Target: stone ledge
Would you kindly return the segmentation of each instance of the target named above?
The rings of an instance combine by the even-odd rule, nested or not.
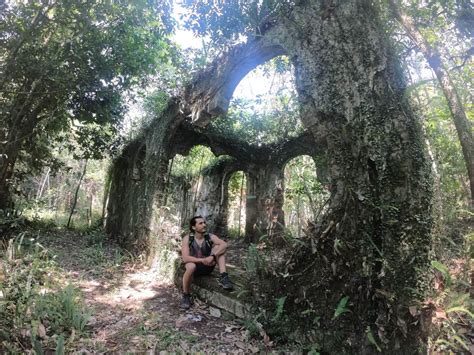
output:
[[[227,265],[227,271],[231,280],[234,285],[234,291],[228,291],[221,288],[217,280],[219,273],[216,269],[211,275],[198,277],[194,281],[191,287],[191,292],[197,296],[208,304],[220,309],[239,318],[246,318],[250,316],[250,304],[249,293],[246,288],[247,281],[245,277],[245,271],[237,268],[231,265]],[[181,266],[175,278],[175,283],[180,290],[182,277],[185,268]]]

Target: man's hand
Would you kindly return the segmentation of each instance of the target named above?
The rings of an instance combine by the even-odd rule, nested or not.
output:
[[[214,258],[213,256],[209,256],[205,258],[202,261],[203,264],[207,266],[213,266],[215,263]]]

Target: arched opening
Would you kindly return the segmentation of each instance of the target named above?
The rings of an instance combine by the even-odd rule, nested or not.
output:
[[[227,114],[212,120],[207,129],[225,136],[237,153],[231,155],[239,160],[248,172],[248,176],[233,177],[235,185],[230,185],[229,190],[234,186],[241,186],[230,193],[230,206],[228,219],[229,229],[232,235],[245,235],[247,241],[257,242],[264,235],[272,237],[282,233],[284,226],[282,204],[283,174],[281,168],[288,155],[293,156],[295,147],[287,143],[304,133],[304,129],[300,119],[294,79],[294,68],[288,56],[278,56],[250,71],[240,82],[234,92]],[[248,207],[244,214],[240,205]],[[245,198],[239,199],[241,191]],[[242,189],[242,177],[245,181]],[[245,224],[243,218],[245,214]]]
[[[250,71],[238,84],[232,96],[227,113],[211,121],[209,128],[217,130],[234,140],[246,142],[250,145],[259,147],[271,144],[276,144],[297,136],[303,132],[303,127],[300,119],[295,84],[294,68],[289,58],[283,55],[274,58]]]
[[[307,227],[309,222],[315,221],[324,210],[329,196],[329,192],[326,186],[322,183],[318,177],[315,163],[313,158],[307,155],[302,155],[292,159],[285,165],[284,174],[285,187],[284,196],[285,223],[286,227],[293,236],[297,237],[301,237]]]
[[[246,177],[244,171],[237,171],[232,173],[228,181],[228,217],[227,215],[228,233],[229,237],[234,238],[238,238],[243,237],[245,232],[246,210],[246,202],[247,198],[246,187]]]
[[[187,155],[176,154],[170,161],[168,169],[163,201],[166,209],[169,216],[181,226],[186,226],[188,220],[196,214],[200,199],[202,199],[203,189],[203,171],[214,162],[217,158],[207,146],[197,145],[190,149]]]
[[[212,128],[224,133],[229,142],[240,154],[234,158],[246,165],[249,187],[247,193],[255,196],[255,207],[259,213],[251,228],[262,231],[268,230],[268,216],[283,185],[280,172],[287,159],[278,160],[281,149],[280,132],[286,139],[298,136],[293,127],[276,114],[230,108],[227,117],[221,121],[216,116],[226,112],[236,84],[255,64],[264,62],[284,51],[272,51],[273,46],[287,49],[296,65],[296,81],[298,89],[301,117],[306,128],[311,131],[312,139],[306,146],[319,145],[326,156],[328,181],[331,185],[331,208],[316,221],[307,241],[298,240],[292,246],[297,252],[286,255],[285,264],[269,279],[269,273],[256,272],[252,275],[262,293],[254,292],[253,296],[260,297],[263,309],[273,309],[276,302],[287,300],[284,311],[304,327],[311,323],[316,329],[310,336],[311,340],[325,339],[325,352],[332,347],[342,350],[342,344],[355,344],[344,348],[348,352],[368,352],[376,350],[367,347],[367,335],[377,334],[386,349],[401,347],[401,353],[410,348],[391,335],[402,330],[409,344],[419,328],[407,310],[414,295],[424,287],[416,277],[426,272],[429,262],[431,216],[429,160],[423,150],[421,128],[404,97],[406,85],[399,76],[400,69],[378,25],[377,12],[365,3],[352,1],[329,7],[318,2],[306,2],[293,13],[306,21],[285,21],[289,35],[284,35],[279,24],[268,23],[269,29],[256,39],[230,49],[190,83],[182,96],[173,100],[154,126],[144,134],[154,144],[157,160],[167,160],[171,147],[167,145],[168,137],[181,134],[175,127],[185,120],[201,128],[200,134],[205,134]],[[126,219],[129,206],[124,206],[114,218],[126,221],[118,232],[130,239],[144,239],[152,233],[148,221],[151,213],[150,202],[162,186],[142,183],[132,192],[135,202],[147,199],[143,205],[143,216],[136,221]],[[270,135],[259,127],[267,127],[266,122],[256,118],[269,117],[274,124]],[[250,122],[247,126],[232,120],[232,110]],[[344,317],[335,321],[334,310],[342,305]],[[323,329],[314,323],[315,319],[332,325]],[[323,21],[314,21],[314,14],[321,14]],[[146,170],[153,177],[155,163]],[[401,300],[402,307],[394,307],[393,300]],[[257,103],[260,98],[250,92],[252,101]],[[347,60],[347,48],[351,51],[351,60]],[[279,248],[283,253],[291,248]],[[343,340],[342,334],[352,334]]]

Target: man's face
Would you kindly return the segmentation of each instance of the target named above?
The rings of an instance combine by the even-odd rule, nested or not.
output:
[[[197,220],[196,218],[196,223],[193,227],[194,231],[198,233],[203,233],[205,232],[207,227],[206,228],[206,223],[204,219],[202,218],[198,218]]]

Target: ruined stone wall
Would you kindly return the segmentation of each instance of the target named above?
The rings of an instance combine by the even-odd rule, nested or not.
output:
[[[368,1],[309,2],[295,9],[292,15],[279,23],[286,28],[278,34],[279,42],[292,57],[296,68],[296,84],[300,102],[303,125],[312,131],[316,143],[324,148],[328,161],[328,176],[332,194],[329,210],[312,231],[309,246],[300,248],[288,263],[290,276],[282,280],[281,296],[296,285],[300,285],[291,297],[289,311],[294,312],[306,308],[315,310],[315,314],[330,330],[314,329],[314,339],[325,344],[323,349],[344,349],[359,352],[368,351],[366,332],[377,334],[377,339],[388,352],[409,353],[418,347],[423,336],[419,321],[410,315],[407,307],[416,303],[426,286],[424,273],[428,270],[431,223],[431,178],[429,165],[418,120],[404,98],[405,84],[397,59],[390,47],[376,9]],[[348,297],[350,312],[336,322],[333,318],[334,310],[343,297]]]
[[[315,224],[303,246],[296,246],[279,270],[280,278],[273,273],[261,280],[260,291],[266,294],[262,306],[273,309],[277,298],[286,297],[284,312],[300,335],[319,345],[325,353],[371,353],[377,351],[366,335],[371,333],[384,353],[416,353],[423,342],[422,320],[409,312],[408,306],[418,307],[424,290],[429,259],[431,220],[431,185],[430,166],[424,147],[419,123],[404,97],[406,87],[396,57],[390,47],[374,3],[362,0],[336,0],[332,1],[303,1],[291,12],[273,22],[263,37],[232,49],[229,56],[216,60],[187,90],[181,109],[194,123],[204,126],[214,115],[226,111],[230,97],[237,81],[254,66],[284,52],[292,58],[296,69],[296,82],[303,124],[312,133],[313,143],[325,152],[328,182],[331,186],[331,199],[328,211]],[[143,179],[137,184],[133,180],[140,145],[129,147],[124,151],[124,161],[117,163],[112,181],[108,223],[116,223],[120,227],[111,228],[133,247],[146,246],[150,230],[150,215],[154,203],[159,205],[159,193],[163,183],[160,173],[169,158],[168,138],[173,137],[178,110],[158,119],[152,129],[144,135],[146,148]],[[334,311],[343,297],[348,300],[346,312],[334,318]],[[259,190],[258,182],[249,176],[248,193]]]
[[[283,202],[284,180],[283,168],[272,164],[260,166],[262,165],[249,164],[247,172],[247,188],[245,237],[248,242],[257,242],[263,236],[267,237],[271,239],[283,231],[285,223],[284,221]]]
[[[228,230],[227,226],[228,210],[228,191],[229,179],[233,173],[242,169],[243,164],[232,158],[226,157],[222,157],[221,159],[203,171],[203,178],[198,196],[195,214],[203,216],[207,220],[208,231],[221,237],[227,235]]]
[[[179,107],[176,101],[170,101],[166,110],[148,127],[144,131],[140,137],[127,145],[121,154],[115,161],[111,171],[111,182],[107,210],[106,231],[118,241],[124,247],[132,253],[150,255],[153,244],[153,235],[152,216],[153,210],[160,206],[169,157],[171,151],[170,140],[180,122]]]

